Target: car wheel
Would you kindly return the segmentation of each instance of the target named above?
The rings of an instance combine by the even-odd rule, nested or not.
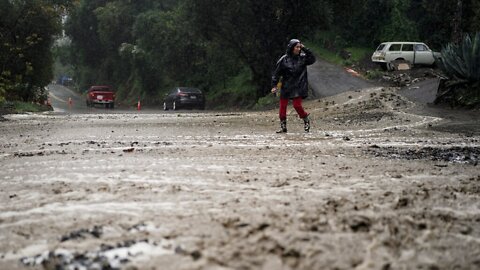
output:
[[[167,104],[165,101],[163,104],[163,110],[166,111],[168,110]]]
[[[178,109],[176,103],[176,101],[174,101],[172,105],[172,108],[174,111]]]
[[[387,70],[390,71],[394,71],[395,69],[393,64],[391,63],[387,63]]]

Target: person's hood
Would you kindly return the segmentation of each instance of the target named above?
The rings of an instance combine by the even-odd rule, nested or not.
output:
[[[288,44],[286,53],[289,55],[291,55],[293,49],[296,44],[300,43],[300,40],[296,39],[291,39]]]

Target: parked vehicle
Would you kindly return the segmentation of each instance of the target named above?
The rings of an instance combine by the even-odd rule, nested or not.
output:
[[[60,77],[59,77],[56,83],[61,85],[68,86],[72,86],[73,84],[73,78],[72,78],[68,76],[64,75]]]
[[[433,52],[426,44],[419,42],[384,42],[386,43],[381,43],[373,54],[371,58],[373,62],[380,64],[384,69],[392,70],[393,68],[392,62],[399,60],[407,61],[413,65],[434,65],[437,58],[441,58],[441,54],[437,52]]]
[[[204,95],[200,89],[188,87],[175,87],[168,92],[165,96],[163,104],[163,109],[166,110],[172,109],[173,110],[177,110],[181,108],[194,108],[202,110],[206,109],[205,108],[205,99]]]
[[[86,95],[86,103],[88,107],[94,107],[96,103],[97,104],[101,104],[105,106],[105,108],[109,108],[113,109],[114,108],[115,100],[115,93],[113,89],[109,86],[92,86],[87,90]]]

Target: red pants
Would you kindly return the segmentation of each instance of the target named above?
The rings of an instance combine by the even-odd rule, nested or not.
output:
[[[304,109],[302,105],[302,97],[298,97],[293,99],[293,106],[301,119],[305,118],[308,114]],[[279,116],[280,120],[286,120],[287,118],[287,108],[289,100],[290,99],[280,99],[280,103]]]

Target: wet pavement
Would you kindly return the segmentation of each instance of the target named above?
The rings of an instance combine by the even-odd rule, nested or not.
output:
[[[60,111],[41,114],[5,115],[6,121],[0,122],[0,192],[0,269],[371,269],[474,269],[480,267],[480,172],[478,165],[480,138],[476,121],[468,116],[455,118],[435,113],[401,96],[396,88],[368,88],[304,103],[312,118],[312,132],[304,134],[302,122],[289,106],[288,134],[275,135],[278,124],[276,111],[231,113],[182,111],[176,112],[94,109],[90,111]],[[453,122],[465,130],[451,129],[452,119],[463,120]]]

